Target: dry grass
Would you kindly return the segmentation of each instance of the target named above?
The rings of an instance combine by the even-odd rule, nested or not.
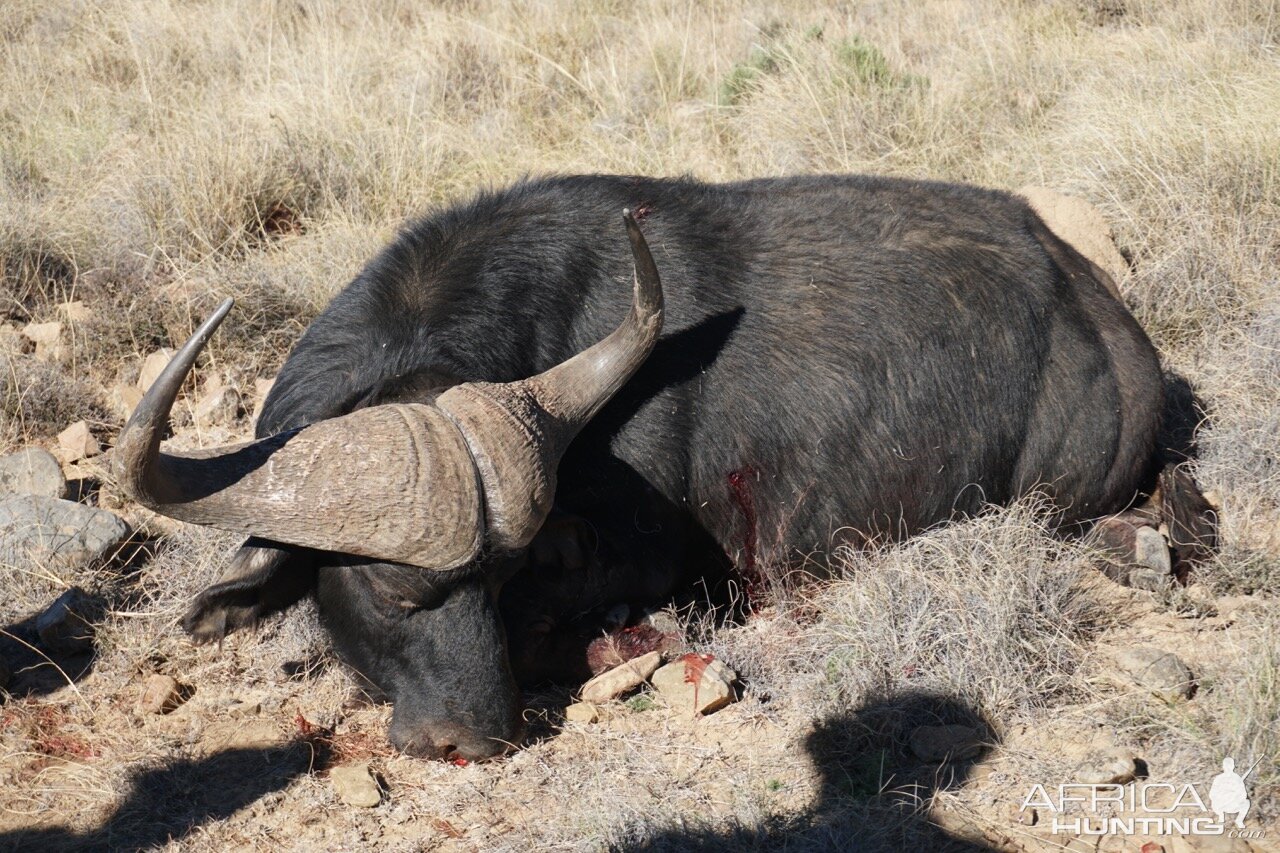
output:
[[[108,435],[119,425],[105,389],[133,377],[147,352],[180,340],[220,297],[235,294],[242,305],[197,372],[223,374],[243,390],[276,370],[298,332],[408,215],[528,173],[588,171],[694,175],[708,179],[833,170],[924,176],[1011,187],[1040,182],[1082,195],[1102,207],[1134,269],[1120,286],[1168,364],[1193,382],[1210,412],[1194,474],[1223,501],[1223,554],[1198,577],[1214,594],[1254,594],[1252,607],[1229,616],[1116,590],[1096,580],[1087,551],[1049,539],[1023,507],[936,532],[902,548],[850,557],[844,580],[789,595],[745,626],[690,631],[745,675],[744,701],[695,725],[641,700],[598,727],[558,726],[563,693],[534,697],[542,739],[493,766],[455,768],[388,756],[377,747],[386,708],[344,708],[351,684],[328,660],[310,615],[301,611],[217,649],[191,647],[177,628],[185,601],[218,572],[232,540],[187,528],[161,538],[154,560],[89,574],[11,566],[0,582],[0,617],[16,624],[73,583],[100,592],[109,604],[92,673],[73,688],[4,703],[0,725],[0,838],[30,845],[150,844],[185,849],[274,846],[496,849],[940,848],[951,841],[920,818],[929,804],[949,803],[1012,835],[1005,809],[1029,783],[1063,771],[1069,745],[1114,740],[1139,750],[1160,780],[1203,781],[1224,753],[1258,765],[1255,812],[1276,832],[1280,705],[1275,586],[1280,573],[1280,88],[1280,6],[1272,0],[1181,0],[832,4],[801,0],[378,3],[11,0],[0,9],[0,314],[13,325],[58,319],[58,303],[82,299],[97,314],[69,331],[67,363],[51,366],[8,344],[0,356],[0,451],[47,439],[72,419],[87,418]],[[904,727],[928,719],[977,721],[1003,742],[994,770],[962,787],[922,778],[903,748]],[[1100,649],[1136,641],[1174,644],[1203,679],[1194,701],[1167,706],[1103,679]],[[322,773],[324,753],[370,756],[390,787],[384,806],[358,814],[337,803]],[[143,673],[175,672],[198,688],[189,705],[166,717],[139,719],[130,709]],[[338,726],[332,740],[280,747],[210,758],[228,732],[295,738],[298,717]],[[38,827],[39,837],[3,836],[17,827]]]

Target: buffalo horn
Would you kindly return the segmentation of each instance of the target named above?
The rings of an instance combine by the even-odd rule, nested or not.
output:
[[[523,548],[538,531],[550,510],[559,459],[575,435],[640,366],[654,346],[662,326],[662,293],[656,266],[633,216],[623,211],[636,269],[633,305],[622,325],[599,343],[543,373],[511,383],[463,383],[441,394],[433,405],[410,403],[373,406],[260,440],[208,450],[162,452],[159,445],[168,414],[197,356],[233,305],[229,298],[201,325],[155,381],[117,439],[113,465],[116,478],[126,495],[148,508],[180,520],[253,535],[277,542],[438,569],[452,569],[474,559],[486,542],[493,549]]]

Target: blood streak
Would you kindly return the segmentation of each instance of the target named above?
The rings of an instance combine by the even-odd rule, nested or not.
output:
[[[694,704],[695,712],[700,706],[698,702],[698,696],[702,679],[708,666],[714,659],[713,655],[705,654],[689,653],[684,655],[679,659],[684,665],[685,672],[683,681],[694,686]]]
[[[731,499],[741,514],[744,522],[741,574],[743,578],[748,606],[754,609],[754,603],[761,590],[761,578],[757,566],[757,548],[758,518],[754,500],[753,483],[757,476],[757,471],[749,465],[739,470],[731,472],[727,478]]]

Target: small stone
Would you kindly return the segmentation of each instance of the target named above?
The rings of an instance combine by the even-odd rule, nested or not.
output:
[[[64,451],[67,462],[74,462],[93,457],[101,454],[101,448],[97,440],[92,434],[86,421],[81,420],[64,429],[57,437],[58,445]]]
[[[0,494],[37,495],[61,499],[67,496],[67,483],[57,459],[51,454],[41,448],[28,448],[0,458]]]
[[[1122,785],[1134,780],[1138,774],[1137,758],[1130,750],[1115,748],[1095,754],[1087,758],[1076,767],[1070,780],[1075,783],[1101,785],[1110,784]]]
[[[0,565],[16,566],[28,562],[54,569],[74,569],[112,557],[131,532],[126,523],[110,512],[69,501],[41,496],[11,496],[0,498]]]
[[[660,651],[654,651],[628,661],[614,668],[601,673],[585,683],[581,691],[581,697],[584,702],[599,703],[608,701],[624,694],[642,685],[658,668],[661,663],[662,655]]]
[[[176,353],[176,351],[168,348],[163,348],[148,355],[142,364],[136,384],[137,388],[144,392],[148,390]]]
[[[350,806],[367,808],[377,806],[381,800],[381,790],[367,763],[343,765],[332,768],[329,773],[335,792],[341,801]]]
[[[22,335],[35,344],[35,353],[38,358],[50,361],[63,361],[67,355],[67,351],[61,339],[62,331],[62,323],[61,322],[33,323],[22,328]]]
[[[190,696],[191,691],[171,676],[160,674],[153,674],[147,679],[138,702],[138,710],[145,714],[167,714],[179,707]]]
[[[83,324],[89,322],[94,316],[94,312],[86,306],[84,302],[80,301],[72,301],[62,303],[57,306],[59,312],[69,321],[73,324]]]
[[[653,685],[673,709],[695,716],[709,714],[729,704],[734,698],[733,684],[737,674],[722,662],[709,655],[691,654],[684,655],[653,673]]]
[[[60,339],[62,331],[62,323],[54,321],[43,323],[29,323],[20,330],[24,337],[39,346],[43,344],[47,345],[57,343]]]
[[[908,739],[909,748],[920,759],[927,762],[960,761],[974,758],[982,752],[983,740],[981,732],[969,726],[961,725],[919,726],[911,732]]]
[[[37,617],[35,627],[41,643],[52,652],[59,654],[72,655],[93,650],[94,629],[90,615],[95,608],[93,601],[79,588],[72,588],[63,594],[49,607]]]
[[[1115,654],[1116,665],[1132,681],[1139,686],[1145,688],[1166,701],[1173,701],[1180,698],[1190,698],[1194,690],[1195,682],[1193,674],[1184,662],[1172,653],[1148,646],[1137,646],[1119,650]]]
[[[1150,527],[1139,527],[1136,532],[1135,543],[1134,562],[1139,565],[1150,569],[1166,577],[1172,574],[1170,551],[1166,539],[1159,531]]]
[[[126,418],[130,417],[144,396],[143,392],[134,385],[116,384],[109,393],[109,401],[119,414]]]
[[[235,421],[240,412],[240,395],[236,390],[219,382],[212,388],[206,391],[195,404],[194,413],[196,421],[201,424],[230,423]]]
[[[589,723],[596,723],[599,719],[599,709],[596,705],[589,702],[581,702],[570,704],[565,710],[565,719],[570,722]]]

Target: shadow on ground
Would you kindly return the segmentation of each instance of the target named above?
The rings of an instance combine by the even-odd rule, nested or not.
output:
[[[10,696],[22,698],[45,696],[70,684],[78,683],[92,673],[96,660],[96,651],[91,644],[83,651],[62,652],[46,648],[39,638],[36,626],[40,616],[38,612],[0,628],[0,660],[13,675],[5,690],[0,692],[0,704]],[[94,602],[100,610],[102,603]]]
[[[304,740],[277,747],[261,749],[230,749],[199,760],[178,760],[136,773],[123,802],[103,825],[84,833],[65,826],[0,833],[0,851],[96,851],[149,849],[183,837],[205,822],[221,820],[273,791],[281,790],[310,769],[314,754],[313,746]]]
[[[906,742],[911,731],[919,725],[964,724],[985,732],[987,742],[994,742],[989,725],[978,712],[954,700],[927,694],[899,694],[820,722],[802,743],[821,778],[818,800],[807,815],[785,814],[756,826],[701,827],[693,814],[686,825],[659,830],[643,825],[622,831],[611,848],[622,853],[662,853],[666,851],[895,851],[986,851],[994,848],[956,836],[929,821],[926,810],[934,793],[962,786],[987,750],[957,761],[934,764],[922,763],[911,754]],[[185,837],[203,824],[221,820],[326,763],[324,740],[311,739],[270,748],[227,750],[202,759],[173,761],[135,773],[120,807],[98,828],[82,832],[66,826],[26,829],[0,834],[0,850],[90,851],[152,848]]]
[[[691,815],[687,825],[654,832],[650,827],[637,827],[636,837],[615,842],[611,849],[620,853],[656,853],[732,851],[897,851],[910,850],[975,853],[995,849],[981,842],[957,837],[927,819],[928,804],[935,792],[959,788],[968,779],[974,767],[990,751],[988,747],[963,760],[936,764],[921,763],[910,751],[906,742],[911,731],[919,725],[962,724],[985,731],[987,743],[994,743],[993,730],[979,712],[953,699],[922,693],[908,693],[870,702],[850,712],[820,721],[802,745],[822,779],[816,804],[808,814],[779,816],[760,825],[710,829],[697,826],[697,815]]]

